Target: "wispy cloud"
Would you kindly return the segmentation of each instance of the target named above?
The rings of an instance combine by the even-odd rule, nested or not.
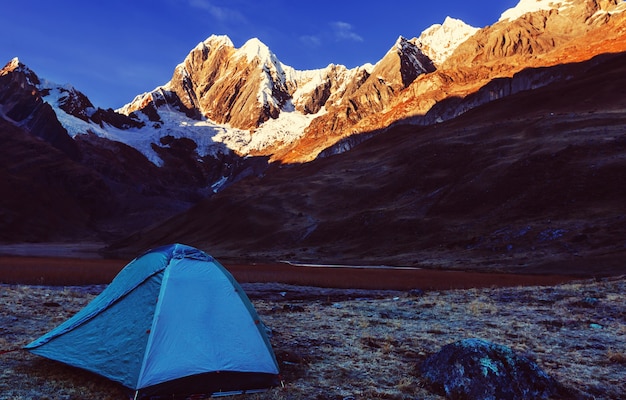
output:
[[[302,35],[304,36],[300,36],[299,40],[304,44],[310,47],[318,47],[322,45],[322,40],[319,36],[311,35]]]
[[[211,1],[205,0],[189,0],[188,2],[190,6],[199,9],[206,11],[214,18],[218,20],[223,22],[232,21],[244,21],[245,17],[238,11],[232,8],[222,7],[214,5]]]
[[[330,29],[323,32],[318,32],[317,34],[307,35],[303,35],[299,37],[300,42],[309,47],[313,48],[322,46],[324,42],[332,41],[339,42],[345,41],[358,42],[364,42],[364,38],[355,32],[353,26],[349,23],[341,21],[330,22],[329,25]]]
[[[360,42],[364,41],[363,37],[354,32],[352,25],[346,22],[338,21],[330,23],[333,33],[335,39],[343,41],[343,40]]]

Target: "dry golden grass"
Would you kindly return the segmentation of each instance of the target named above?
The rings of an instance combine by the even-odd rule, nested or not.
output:
[[[626,309],[625,305],[626,277],[548,286],[432,291],[410,296],[409,292],[327,289],[272,283],[242,284],[263,320],[272,330],[271,341],[280,364],[284,385],[262,394],[244,396],[248,399],[406,399],[441,399],[424,388],[418,368],[424,359],[448,343],[470,337],[479,337],[507,346],[534,360],[551,375],[564,384],[596,399],[620,399],[626,391]],[[0,354],[0,399],[125,399],[125,389],[103,378],[21,351]],[[20,347],[52,328],[86,304],[102,287],[71,287],[65,288],[0,285],[0,350]]]

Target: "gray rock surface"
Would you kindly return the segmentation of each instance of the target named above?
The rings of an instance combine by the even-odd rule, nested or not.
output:
[[[513,352],[510,348],[480,339],[465,339],[445,346],[437,353],[431,356],[422,364],[421,369],[423,377],[430,385],[432,391],[451,399],[541,399],[572,398],[573,393],[569,393],[565,388],[547,374],[534,362]]]

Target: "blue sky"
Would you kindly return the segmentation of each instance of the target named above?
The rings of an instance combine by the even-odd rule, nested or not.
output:
[[[473,26],[482,27],[493,24],[503,11],[518,4],[518,0],[448,1],[406,1],[386,0],[379,2],[323,0],[301,2],[277,0],[108,0],[104,1],[66,0],[51,1],[22,0],[3,3],[0,18],[0,65],[18,57],[41,77],[61,84],[70,83],[89,97],[96,106],[117,108],[132,100],[135,95],[148,91],[169,81],[174,68],[194,46],[213,34],[227,34],[238,48],[250,38],[257,37],[271,49],[283,63],[298,69],[322,68],[331,63],[354,67],[368,62],[374,63],[382,57],[400,35],[412,38],[434,23],[442,23],[446,16],[458,18]]]

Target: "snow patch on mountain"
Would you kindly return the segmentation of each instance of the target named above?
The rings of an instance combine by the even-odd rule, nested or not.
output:
[[[424,30],[416,41],[416,45],[421,48],[426,55],[438,66],[442,63],[453,53],[456,48],[479,30],[479,28],[473,27],[458,19],[447,17],[442,24],[435,24]]]
[[[297,106],[305,101],[307,96],[323,84],[328,75],[330,70],[334,66],[330,65],[327,68],[314,70],[301,71],[293,81],[297,83],[297,89],[292,94],[292,103]]]
[[[613,8],[609,10],[606,10],[600,9],[593,15],[589,18],[589,21],[592,21],[603,18],[606,14],[607,15],[611,16],[612,15],[621,13],[626,11],[626,0],[624,0],[618,4]]]
[[[341,100],[341,96],[336,94],[344,93],[352,78],[360,74],[364,69],[370,75],[374,66],[371,64],[366,64],[360,67],[349,69],[343,65],[329,64],[326,68],[313,70],[305,70],[301,71],[295,70],[291,74],[291,78],[290,83],[296,88],[292,95],[291,103],[296,108],[303,105],[310,98],[311,94],[330,80],[332,80],[331,85],[334,85],[334,96],[331,94],[328,105],[337,105]],[[319,112],[315,115],[321,115]]]
[[[561,11],[571,6],[571,0],[558,1],[550,0],[520,0],[520,2],[514,7],[503,12],[498,22],[506,20],[510,20],[512,21],[519,18],[527,13],[544,10],[557,9]]]
[[[314,118],[320,116],[323,112],[315,114],[304,115],[294,110],[293,103],[289,102],[280,114],[278,118],[274,119],[270,119],[253,131],[251,131],[223,127],[210,138],[215,142],[222,143],[231,150],[240,155],[248,155],[257,152],[261,152],[269,148],[274,148],[278,145],[286,145],[294,142],[302,137],[306,128]]]
[[[197,146],[196,151],[199,157],[210,156],[215,156],[229,152],[227,145],[220,140],[213,140],[223,136],[228,131],[230,136],[243,138],[246,143],[250,141],[249,132],[216,124],[208,120],[199,121],[189,118],[183,113],[168,108],[160,109],[159,113],[163,118],[163,122],[156,126],[142,113],[138,113],[138,117],[144,119],[145,126],[141,128],[120,129],[107,124],[101,126],[95,123],[85,121],[65,112],[60,106],[68,90],[73,88],[68,85],[60,85],[47,81],[43,81],[39,88],[46,94],[43,98],[54,110],[59,121],[73,138],[82,134],[93,134],[106,139],[123,143],[136,149],[157,166],[163,166],[163,161],[153,149],[153,145],[161,146],[161,138],[168,136],[176,138],[187,138],[193,140]]]
[[[289,144],[300,138],[311,121],[323,113],[304,115],[296,111],[291,103],[287,104],[278,118],[268,120],[253,132],[215,123],[207,119],[197,120],[189,118],[183,113],[169,107],[160,107],[159,111],[162,121],[156,125],[142,113],[137,113],[138,118],[143,119],[145,126],[141,128],[121,129],[108,125],[101,126],[92,122],[85,121],[65,112],[60,106],[68,90],[73,89],[70,85],[58,85],[45,80],[40,86],[40,90],[45,89],[44,101],[52,106],[60,122],[72,137],[84,134],[93,134],[106,139],[123,143],[136,149],[157,166],[163,166],[163,161],[152,146],[162,146],[161,139],[168,136],[176,138],[187,138],[193,140],[197,146],[196,151],[199,157],[214,156],[232,151],[240,155],[245,155],[281,144]]]
[[[286,145],[292,143],[301,138],[304,134],[306,127],[309,126],[312,120],[325,113],[324,109],[316,114],[309,114],[305,115],[295,111],[282,111],[278,119],[270,119],[260,126],[253,134],[247,148],[243,153],[249,153],[253,151],[261,151],[267,148],[277,147],[275,145]]]

